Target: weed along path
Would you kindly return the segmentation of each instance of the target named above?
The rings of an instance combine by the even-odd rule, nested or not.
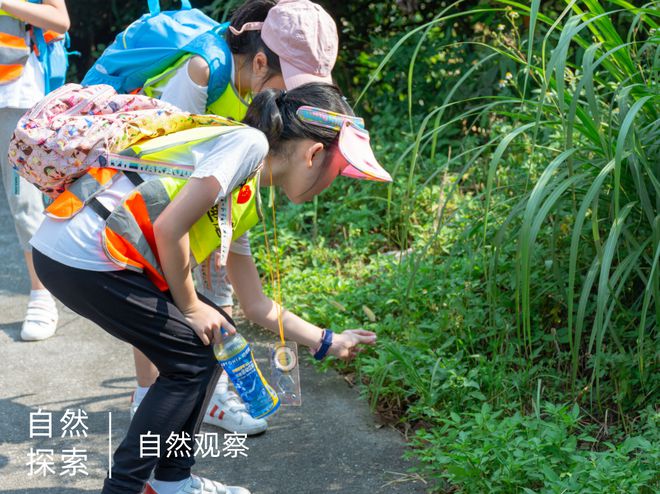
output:
[[[113,338],[92,324],[60,306],[60,324],[56,336],[41,342],[21,342],[19,334],[29,289],[24,266],[3,193],[0,202],[0,377],[0,494],[70,494],[99,492],[108,467],[108,452],[119,444],[129,424],[129,399],[135,384],[132,353],[129,346]],[[415,494],[424,492],[424,485],[405,474],[410,465],[401,460],[405,445],[399,433],[386,427],[378,428],[367,405],[342,377],[332,372],[320,374],[306,361],[301,367],[303,406],[296,408],[286,407],[269,420],[270,427],[264,435],[245,439],[244,448],[225,447],[224,431],[204,424],[202,431],[210,441],[218,440],[218,447],[208,447],[206,457],[198,457],[194,470],[197,474],[250,488],[254,494],[381,493]],[[276,340],[272,335],[247,327],[243,319],[240,330],[252,341],[262,368],[266,371],[266,343]],[[73,427],[67,409],[86,419],[72,421],[86,427]],[[34,475],[30,475],[30,452],[38,456],[33,463]],[[43,426],[50,423],[50,432]]]

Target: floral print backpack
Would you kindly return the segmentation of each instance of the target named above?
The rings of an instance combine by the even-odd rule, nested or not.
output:
[[[141,95],[130,95],[118,94],[111,86],[99,85],[84,87],[77,84],[66,84],[48,95],[20,119],[9,145],[9,161],[19,174],[51,198],[55,198],[64,191],[66,187],[90,168],[108,166],[109,156],[133,145],[143,139],[156,137],[191,128],[206,125],[227,125],[227,120],[220,117],[190,114],[162,101]]]

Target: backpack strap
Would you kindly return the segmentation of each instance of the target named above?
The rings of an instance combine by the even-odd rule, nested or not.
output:
[[[44,84],[45,94],[49,93],[57,87],[51,87],[51,61],[49,58],[49,51],[48,44],[57,38],[63,37],[64,41],[64,52],[67,57],[71,54],[81,54],[78,52],[67,52],[70,45],[70,39],[68,33],[61,34],[50,31],[46,31],[43,29],[35,26],[31,26],[33,40],[36,45],[38,58],[44,71]],[[42,4],[44,0],[28,0],[29,3]],[[64,71],[69,67],[67,61]],[[65,77],[65,73],[62,81],[62,85]]]
[[[144,181],[141,176],[137,173],[132,171],[123,171],[124,174],[135,187],[141,185]]]
[[[150,14],[155,15],[159,14],[161,12],[160,1],[158,0],[148,0],[148,7],[149,5]],[[189,0],[181,0],[181,10],[191,10],[192,8],[191,4]]]
[[[41,63],[44,73],[44,86],[45,94],[51,93],[50,80],[50,64],[47,57],[48,49],[43,30],[33,26],[32,31],[34,36],[34,40],[37,46],[38,55],[38,59]]]
[[[94,212],[104,220],[107,220],[110,215],[111,215],[111,211],[104,206],[97,197],[93,197],[86,205],[90,207]],[[136,188],[143,183],[144,183],[144,179],[137,173],[132,171],[123,171],[123,173],[131,182]]]
[[[209,67],[210,71],[208,87],[208,101],[212,102],[218,99],[223,93],[230,82],[231,72],[232,55],[228,45],[223,37],[229,25],[228,21],[207,32],[199,36],[188,44],[183,50],[201,57],[206,61]]]
[[[104,206],[97,197],[93,197],[86,205],[90,207],[94,212],[104,220],[107,220],[111,213],[111,211]],[[132,171],[124,171],[123,173],[131,182],[136,188],[143,183],[144,183],[144,179],[137,173]]]
[[[104,206],[98,199],[99,198],[93,197],[86,205],[91,208],[96,214],[104,220],[107,220],[111,213],[111,211]]]

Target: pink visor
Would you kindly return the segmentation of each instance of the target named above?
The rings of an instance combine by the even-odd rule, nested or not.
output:
[[[386,182],[392,182],[392,177],[378,162],[371,148],[369,133],[365,128],[363,119],[308,106],[301,106],[296,113],[298,118],[306,123],[339,131],[337,146],[339,153],[335,153],[332,159],[341,161],[337,165],[341,175],[358,179]]]

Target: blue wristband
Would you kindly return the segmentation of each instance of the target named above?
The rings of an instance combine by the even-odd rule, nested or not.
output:
[[[332,344],[334,332],[328,329],[325,329],[324,332],[323,337],[320,348],[318,350],[314,355],[315,359],[320,361],[325,357],[328,351]]]

